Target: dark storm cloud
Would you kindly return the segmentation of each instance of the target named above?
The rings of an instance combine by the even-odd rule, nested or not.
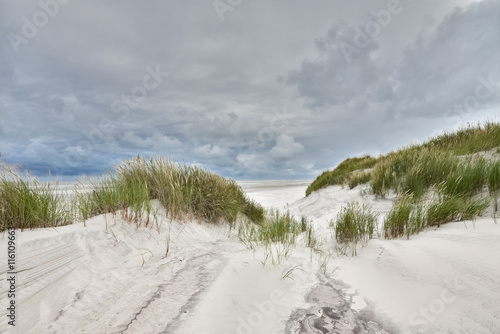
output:
[[[302,1],[246,1],[225,14],[222,22],[211,1],[151,1],[147,3],[124,1],[89,2],[42,0],[17,2],[0,1],[0,32],[3,37],[0,47],[0,151],[5,162],[27,165],[36,174],[78,175],[84,173],[98,173],[133,154],[162,155],[205,167],[228,176],[240,178],[310,178],[348,155],[383,151],[411,140],[422,139],[436,129],[447,127],[470,116],[468,110],[457,111],[453,104],[471,104],[481,75],[486,81],[491,73],[497,81],[498,27],[494,13],[498,13],[498,2],[485,1],[454,11],[455,4],[467,5],[470,0],[401,2],[403,8],[377,36],[348,62],[338,46],[341,40],[352,44],[356,34],[355,27],[374,19],[372,12],[388,9],[390,1],[381,0],[337,3],[324,0],[309,3]],[[498,103],[497,92],[475,106],[474,115],[481,117]],[[441,125],[429,128],[429,119],[445,116]]]

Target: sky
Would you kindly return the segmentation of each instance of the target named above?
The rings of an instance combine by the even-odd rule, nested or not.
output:
[[[161,155],[188,164],[197,165],[233,179],[313,179],[324,170],[333,168],[345,158],[365,154],[378,155],[464,125],[469,122],[500,121],[500,0],[360,0],[356,1],[304,0],[166,0],[137,1],[125,0],[91,1],[62,0],[16,1],[0,0],[0,159],[5,163],[26,165],[33,175],[67,178],[104,172],[123,160],[139,154],[146,157]]]

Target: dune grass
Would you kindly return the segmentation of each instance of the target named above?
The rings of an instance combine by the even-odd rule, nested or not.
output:
[[[414,210],[413,199],[412,195],[405,194],[400,196],[397,201],[388,214],[384,221],[384,234],[387,239],[394,238],[406,234],[408,238],[418,227],[413,225],[419,225],[421,221],[420,211],[417,211],[417,214],[412,215],[412,211]]]
[[[309,196],[312,192],[323,188],[332,185],[341,185],[347,182],[352,172],[359,170],[368,169],[373,167],[377,163],[377,159],[367,155],[366,156],[347,159],[338,165],[334,170],[330,171],[325,171],[312,182],[306,190],[306,196]]]
[[[384,221],[384,234],[386,238],[393,238],[405,235],[408,239],[411,234],[418,233],[428,226],[439,226],[444,223],[457,220],[474,220],[488,209],[488,202],[491,200],[495,217],[498,210],[498,200],[500,196],[500,163],[492,152],[485,155],[493,154],[490,159],[476,153],[494,151],[500,154],[500,123],[487,122],[482,124],[473,125],[469,124],[455,132],[447,132],[421,144],[411,145],[377,158],[373,158],[369,156],[347,159],[332,171],[325,171],[307,188],[306,195],[332,184],[347,184],[351,189],[360,184],[369,184],[372,193],[377,196],[385,197],[389,191],[393,191],[398,195],[398,200]],[[341,228],[339,238],[355,238]],[[354,208],[344,212],[344,220],[349,220],[350,215],[354,215]],[[490,199],[481,197],[487,187]],[[350,227],[346,231],[353,231]]]
[[[179,219],[190,218],[215,223],[226,222],[231,224],[235,222],[239,214],[245,214],[252,222],[261,223],[264,218],[264,211],[261,206],[248,199],[239,185],[233,180],[224,178],[216,174],[195,166],[190,166],[160,157],[148,159],[138,156],[130,160],[125,161],[115,167],[115,173],[90,180],[90,184],[93,189],[91,193],[80,197],[79,206],[84,217],[111,212],[129,207],[135,220],[143,212],[149,213],[151,209],[150,200],[157,199],[164,206],[171,219]]]
[[[73,199],[64,198],[52,191],[50,183],[42,183],[30,176],[28,171],[23,175],[20,167],[3,164],[0,173],[0,229],[4,230],[8,227],[22,228],[55,227],[81,220],[85,221],[93,216],[120,211],[124,218],[139,224],[143,222],[148,225],[152,208],[151,200],[156,199],[165,207],[170,219],[194,219],[211,223],[234,223],[239,215],[245,215],[253,222],[259,224],[264,221],[264,211],[262,207],[246,197],[245,193],[236,182],[200,168],[177,163],[160,157],[147,160],[139,156],[116,165],[114,173],[106,173],[101,175],[82,178]]]
[[[48,183],[44,184],[29,176],[29,172],[26,168],[26,172],[23,176],[22,167],[2,164],[0,172],[0,232],[10,227],[18,228],[22,230],[43,227],[55,227],[68,224],[73,220],[71,205],[53,191]]]
[[[264,267],[269,264],[273,266],[279,266],[290,258],[295,248],[300,247],[309,248],[312,262],[313,254],[325,254],[322,248],[324,240],[318,236],[312,224],[305,216],[298,220],[288,212],[283,213],[278,210],[272,210],[266,211],[264,220],[260,225],[252,224],[247,221],[243,220],[238,223],[238,239],[249,249],[254,251],[262,249],[265,256],[260,261]],[[326,263],[322,266],[326,271]],[[284,279],[288,276],[284,274]]]
[[[347,159],[341,163],[332,171],[324,171],[306,190],[306,196],[310,195],[312,192],[334,184],[347,184],[351,187],[364,183],[370,183],[374,194],[383,196],[391,189],[401,194],[411,191],[416,197],[422,196],[427,189],[443,181],[452,173],[458,173],[457,169],[461,159],[460,155],[468,155],[483,151],[488,151],[500,146],[500,123],[487,122],[483,124],[473,125],[469,124],[455,132],[447,132],[421,144],[411,145],[377,158],[367,156]],[[373,168],[369,178],[363,170]]]
[[[498,147],[500,144],[500,123],[497,123],[488,121],[483,124],[479,123],[475,125],[470,123],[456,131],[446,132],[428,141],[421,146],[425,147],[429,147],[441,150],[449,151],[456,155],[467,155],[482,151],[488,151]]]
[[[86,177],[79,182],[92,190],[89,192],[84,192],[80,193],[77,191],[76,207],[78,208],[81,219],[86,220],[94,216],[109,213],[115,214],[120,210],[124,219],[138,223],[144,214],[146,221],[146,226],[149,222],[149,214],[151,211],[151,199],[147,183],[129,184],[113,174],[107,174],[96,177]]]
[[[457,221],[475,220],[479,216],[483,215],[490,205],[489,198],[471,197],[460,195],[434,195],[432,198],[424,200],[416,200],[410,195],[406,194],[399,197],[397,201],[387,216],[384,221],[384,238],[391,239],[406,235],[407,240],[412,235],[417,234],[426,228],[434,226],[440,227],[440,225],[448,222]]]
[[[351,176],[349,177],[348,184],[349,188],[352,189],[357,186],[361,184],[365,184],[371,181],[371,172],[359,171],[357,172],[353,172]]]
[[[444,151],[438,151],[427,148],[411,147],[388,155],[382,158],[380,163],[373,170],[371,176],[371,186],[374,194],[383,197],[390,190],[394,190],[400,194],[411,193],[414,197],[418,198],[425,194],[427,189],[441,182],[447,178],[450,173],[454,172],[458,168],[459,158],[455,156],[450,152]]]
[[[446,178],[441,185],[442,191],[445,195],[454,196],[472,196],[482,191],[482,190],[487,184],[488,177],[490,173],[490,169],[492,166],[485,158],[479,157],[475,157],[473,158],[469,158],[459,163],[456,167]]]
[[[453,221],[474,220],[479,216],[483,214],[489,206],[489,200],[486,198],[475,198],[477,199],[461,196],[440,196],[437,200],[429,205],[426,216],[426,222],[428,226],[436,226],[438,227],[442,224]]]
[[[415,234],[430,226],[436,226],[453,221],[474,220],[485,212],[489,205],[489,198],[477,198],[488,184],[488,176],[495,166],[482,157],[457,157],[450,152],[435,150],[426,147],[422,149],[413,148],[386,158],[383,162],[375,167],[372,173],[372,189],[374,194],[384,196],[389,189],[395,190],[398,194],[398,200],[384,221],[384,236],[389,239],[405,235],[408,239],[410,235]],[[436,193],[430,200],[423,197]]]
[[[337,242],[345,244],[348,243],[351,245],[353,255],[357,255],[356,246],[358,242],[366,243],[368,239],[371,239],[375,230],[378,215],[373,212],[370,207],[354,202],[350,202],[347,206],[343,207],[337,216],[336,221],[331,223],[331,227],[334,227],[335,231],[335,235]]]
[[[279,244],[288,249],[300,243],[309,248],[316,249],[320,245],[320,241],[315,234],[312,226],[306,217],[302,217],[300,221],[294,218],[289,212],[283,213],[277,210],[271,210],[266,213],[264,221],[259,225],[245,223],[241,223],[238,228],[238,236],[241,242],[245,244],[250,249],[255,249],[259,246],[268,247],[273,244]]]
[[[490,195],[493,201],[493,206],[495,214],[498,210],[498,200],[500,196],[500,161],[496,162],[492,163],[490,168],[490,172],[488,176],[488,186]]]

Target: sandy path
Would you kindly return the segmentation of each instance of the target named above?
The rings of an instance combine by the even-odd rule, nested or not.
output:
[[[175,332],[176,324],[181,321],[183,316],[188,313],[199,300],[199,296],[217,277],[221,269],[224,265],[224,259],[220,252],[214,249],[207,253],[193,258],[187,261],[185,267],[176,273],[171,282],[161,284],[150,298],[146,300],[136,314],[120,333],[134,333],[141,331],[155,333],[170,333]],[[160,318],[162,322],[156,320]]]

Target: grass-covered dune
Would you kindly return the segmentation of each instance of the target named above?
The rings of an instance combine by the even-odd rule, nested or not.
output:
[[[492,205],[495,219],[498,208],[498,200],[500,192],[500,124],[489,122],[482,125],[473,126],[469,125],[456,132],[445,133],[421,144],[409,146],[376,158],[369,156],[347,159],[333,170],[324,172],[306,189],[306,195],[330,185],[348,185],[351,189],[360,184],[367,184],[374,195],[383,197],[390,191],[397,193],[397,202],[385,220],[384,227],[385,237],[389,238],[417,233],[427,226],[438,226],[449,221],[474,219],[485,212]]]
[[[358,180],[366,182],[370,179],[366,179],[368,174],[360,172],[365,169],[371,168],[376,164],[378,160],[368,155],[361,157],[349,158],[340,163],[334,170],[324,172],[319,176],[316,179],[306,190],[306,196],[309,196],[312,192],[326,187],[331,185],[349,183],[354,182],[351,180]]]
[[[395,179],[388,182],[387,178],[391,176],[386,174],[386,179],[381,178],[382,175],[376,175],[371,171],[366,172],[363,170],[378,167],[378,171],[388,174],[397,173],[396,178],[401,179],[401,175],[406,174],[413,162],[418,159],[428,161],[433,155],[436,159],[438,155],[457,156],[467,155],[500,147],[500,123],[489,122],[483,125],[473,126],[469,125],[456,132],[445,133],[420,144],[409,146],[376,158],[368,155],[361,157],[349,158],[340,163],[335,169],[326,171],[317,177],[306,190],[306,197],[313,192],[331,185],[342,185],[346,184],[353,188],[358,184],[367,183],[371,181],[379,182],[382,184],[375,184],[375,191],[380,194],[385,190],[395,186]],[[447,160],[445,156],[441,161]]]
[[[0,232],[10,227],[20,228],[51,227],[69,224],[73,219],[70,208],[67,204],[63,204],[63,198],[52,191],[50,185],[42,183],[29,175],[29,171],[27,168],[24,176],[22,173],[22,167],[3,164],[0,167]]]
[[[254,222],[261,223],[264,218],[264,211],[262,207],[246,197],[244,191],[234,180],[225,178],[201,168],[182,164],[159,157],[148,159],[138,156],[116,166],[114,172],[82,179],[85,190],[70,198],[64,197],[51,190],[51,183],[42,183],[30,176],[28,169],[24,174],[20,166],[2,165],[0,172],[0,231],[10,227],[20,228],[55,227],[87,219],[93,216],[125,210],[125,214],[129,220],[146,219],[146,225],[152,209],[151,200],[156,199],[164,206],[170,218],[192,218],[214,223],[224,222],[233,223],[241,213]]]

